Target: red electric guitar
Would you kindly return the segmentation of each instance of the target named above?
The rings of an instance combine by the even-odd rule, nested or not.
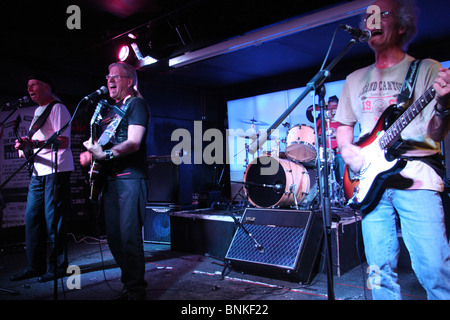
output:
[[[345,168],[344,179],[343,183],[345,195],[348,201],[348,205],[355,209],[366,210],[370,210],[374,208],[381,197],[383,192],[385,180],[389,177],[400,172],[406,165],[407,160],[399,158],[394,154],[395,150],[402,143],[399,140],[402,130],[422,111],[435,96],[435,91],[433,87],[427,89],[423,95],[401,114],[396,105],[392,105],[385,110],[371,133],[356,143],[357,146],[361,147],[365,162],[361,171],[357,174],[352,174],[347,165]]]

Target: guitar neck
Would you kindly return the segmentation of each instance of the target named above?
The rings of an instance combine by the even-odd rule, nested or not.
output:
[[[384,149],[390,146],[392,142],[396,141],[405,127],[425,108],[434,97],[436,92],[433,87],[429,87],[421,97],[413,103],[410,107],[406,109],[396,121],[388,128],[383,136],[379,141],[381,149]]]

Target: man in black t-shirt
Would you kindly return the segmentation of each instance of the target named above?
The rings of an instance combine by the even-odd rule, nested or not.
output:
[[[137,91],[137,77],[135,68],[125,63],[114,63],[109,66],[109,73],[106,77],[110,97],[116,101],[115,105],[125,111],[125,115],[115,127],[113,124],[117,115],[113,115],[113,119],[106,130],[110,129],[114,133],[106,144],[101,136],[98,142],[89,140],[83,143],[93,158],[101,163],[106,177],[102,195],[105,214],[105,224],[109,247],[122,272],[121,280],[124,286],[122,291],[115,299],[144,299],[147,285],[144,279],[145,267],[142,234],[142,224],[147,196],[146,147],[145,139],[150,116],[147,104]]]

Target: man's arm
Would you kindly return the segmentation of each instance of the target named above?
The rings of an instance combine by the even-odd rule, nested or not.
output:
[[[138,125],[128,125],[128,136],[127,140],[111,148],[114,157],[122,157],[135,152],[138,151],[142,141],[145,137],[144,136],[146,129],[144,126]]]
[[[113,153],[113,157],[122,157],[135,152],[139,150],[140,145],[142,141],[145,137],[144,136],[146,129],[144,126],[138,125],[128,125],[128,136],[127,140],[115,146],[110,149]],[[100,145],[95,140],[93,144],[89,139],[83,143],[87,150],[92,153],[93,157],[99,160],[104,160],[107,155]]]
[[[352,126],[340,124],[337,130],[337,134],[336,136],[339,150],[344,161],[350,168],[354,172],[356,173],[360,171],[364,163],[364,157],[361,152],[361,148],[353,144],[354,134],[354,127]]]
[[[436,92],[436,98],[437,104],[434,116],[431,119],[428,124],[427,133],[434,141],[439,142],[443,140],[447,134],[450,128],[449,122],[450,118],[447,114],[449,112],[450,102],[450,69],[441,68],[437,77],[433,85]]]

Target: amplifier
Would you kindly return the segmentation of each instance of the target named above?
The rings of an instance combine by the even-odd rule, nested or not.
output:
[[[247,208],[242,216],[241,225],[235,234],[225,257],[226,261],[231,268],[249,273],[303,283],[308,283],[312,280],[314,269],[318,265],[319,257],[321,251],[323,236],[322,218],[312,211]]]
[[[179,167],[172,162],[170,156],[152,156],[147,158],[147,170],[149,182],[147,202],[152,203],[179,203]]]

